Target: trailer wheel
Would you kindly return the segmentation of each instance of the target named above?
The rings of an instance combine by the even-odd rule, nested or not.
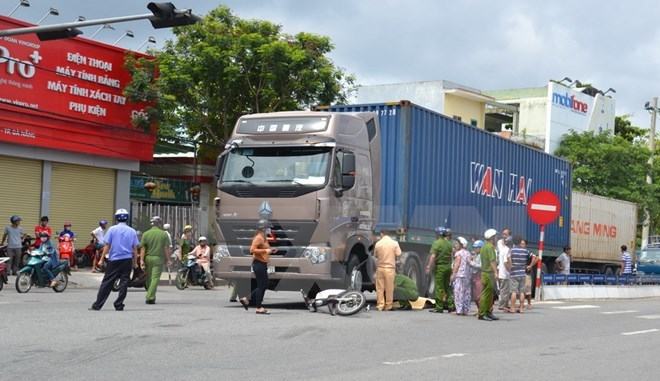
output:
[[[407,257],[406,261],[404,264],[403,271],[404,275],[408,277],[415,282],[419,291],[424,291],[426,284],[424,274],[422,274],[421,266],[419,262],[416,254],[410,253]]]
[[[349,290],[362,291],[363,281],[363,276],[362,271],[360,268],[360,260],[357,255],[353,254],[350,258],[347,264],[346,273],[346,289]]]

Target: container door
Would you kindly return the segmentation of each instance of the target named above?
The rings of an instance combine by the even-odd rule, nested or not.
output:
[[[19,215],[23,218],[22,226],[26,234],[34,235],[32,228],[38,223],[40,210],[41,200],[42,162],[35,160],[22,159],[4,156],[0,156],[0,175],[2,179],[2,185],[0,193],[0,218],[2,218],[2,226],[9,225],[9,218],[13,215]]]
[[[52,163],[52,171],[50,208],[50,219],[54,232],[62,230],[64,222],[68,221],[72,223],[72,230],[77,236],[76,248],[84,247],[91,238],[89,233],[97,227],[99,219],[106,219],[112,222],[115,194],[115,170],[59,163]]]

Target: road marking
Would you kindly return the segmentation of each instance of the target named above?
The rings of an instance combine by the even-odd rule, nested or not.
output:
[[[543,211],[554,212],[558,209],[556,205],[544,204],[533,203],[530,207],[532,211],[533,210]]]
[[[622,335],[626,335],[626,336],[642,334],[649,333],[657,332],[660,331],[659,329],[650,329],[648,330],[637,331],[629,332],[625,332],[620,334]]]
[[[464,353],[453,353],[440,356],[434,356],[415,359],[402,360],[398,361],[391,361],[383,362],[384,365],[396,365],[415,364],[420,363],[437,360],[441,358],[449,358],[462,357],[467,355]]]
[[[626,314],[630,313],[634,313],[639,312],[636,310],[624,310],[620,311],[611,311],[601,312],[601,314],[607,315]]]
[[[651,320],[660,319],[660,315],[640,315],[642,316],[637,316],[637,318],[646,319]]]
[[[566,302],[560,301],[542,301],[538,302],[534,302],[535,306],[537,304],[549,304],[547,305],[556,304],[563,304]]]
[[[589,309],[600,308],[599,306],[593,305],[571,305],[567,306],[562,306],[552,307],[555,309],[565,310],[584,309]]]

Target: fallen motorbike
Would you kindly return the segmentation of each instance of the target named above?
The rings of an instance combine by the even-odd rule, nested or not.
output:
[[[214,283],[212,274],[205,272],[202,267],[198,265],[196,256],[191,254],[192,255],[188,255],[186,265],[177,271],[177,274],[175,282],[177,289],[184,290],[189,285],[200,285],[208,290],[214,288]]]
[[[367,305],[365,295],[361,292],[352,290],[328,289],[317,293],[316,297],[313,299],[308,298],[304,290],[300,290],[306,305],[310,312],[317,312],[319,307],[328,306],[328,309],[331,315],[350,316],[359,312]]]
[[[44,252],[39,249],[35,249],[29,252],[29,259],[26,265],[20,270],[15,283],[16,290],[20,293],[28,293],[34,284],[40,288],[49,287],[49,282],[43,268],[44,264],[48,261],[48,257]],[[68,261],[60,260],[60,264],[51,271],[55,277],[54,280],[58,283],[56,287],[51,287],[54,291],[59,293],[64,291],[68,285],[68,277],[70,274],[70,270]]]
[[[138,266],[133,269],[130,276],[127,287],[142,288],[147,289],[146,282],[146,275],[143,269]],[[112,291],[119,291],[120,287],[120,279],[117,279],[114,283],[112,287]]]
[[[3,285],[8,283],[7,268],[6,261],[7,263],[10,259],[11,258],[4,257],[0,257],[0,292],[3,288],[5,286]]]

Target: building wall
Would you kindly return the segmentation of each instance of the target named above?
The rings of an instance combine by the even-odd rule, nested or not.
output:
[[[519,130],[520,134],[539,138],[545,140],[546,126],[548,100],[546,96],[542,98],[528,98],[519,100]]]
[[[444,94],[443,81],[429,81],[425,82],[417,82],[393,84],[361,86],[357,90],[354,98],[350,103],[358,104],[396,102],[402,100],[407,100],[419,105],[437,112],[444,113]]]
[[[485,128],[485,103],[468,99],[450,94],[445,94],[445,104],[443,114],[452,117],[457,116],[461,117],[461,121],[467,124],[472,124],[471,121],[476,119],[477,123],[476,127],[483,129]]]

